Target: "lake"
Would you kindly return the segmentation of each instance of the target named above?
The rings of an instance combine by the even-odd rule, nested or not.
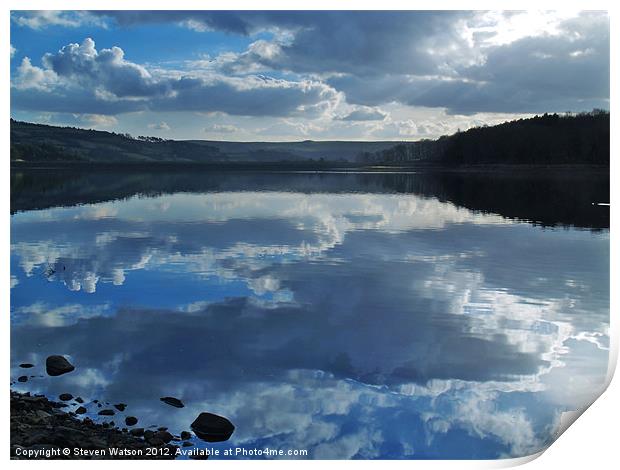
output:
[[[529,455],[548,446],[557,432],[564,412],[581,408],[597,397],[605,383],[609,350],[609,207],[609,173],[559,172],[514,174],[383,172],[293,172],[289,173],[125,171],[80,172],[41,170],[11,173],[11,381],[26,373],[32,378],[11,388],[55,398],[64,391],[83,398],[91,418],[121,424],[125,415],[138,416],[140,427],[167,426],[174,434],[185,430],[201,411],[226,416],[237,427],[228,442],[207,443],[193,437],[194,446],[218,449],[276,449],[308,452],[283,458],[491,459]],[[67,355],[77,370],[55,378],[45,375],[45,358],[53,353]],[[129,405],[112,417],[97,416],[99,408],[92,400]],[[177,409],[160,401],[165,395],[181,399],[186,407]],[[33,369],[19,369],[22,362],[34,363]],[[273,457],[241,455],[232,458]]]

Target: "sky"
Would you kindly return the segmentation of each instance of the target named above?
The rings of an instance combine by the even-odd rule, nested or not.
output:
[[[353,140],[409,140],[431,139],[475,126],[488,125],[547,112],[587,111],[596,108],[609,109],[609,18],[607,12],[384,11],[123,11],[12,11],[11,16],[11,115],[14,119],[57,125],[65,125],[174,139],[199,139],[245,141]]]

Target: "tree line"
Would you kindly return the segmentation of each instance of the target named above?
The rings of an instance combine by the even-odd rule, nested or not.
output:
[[[608,111],[597,109],[590,112],[558,114],[557,113],[516,120],[493,126],[480,126],[448,136],[443,136],[436,140],[423,140],[416,142],[399,144],[383,151],[361,154],[359,161],[366,164],[407,164],[417,162],[430,162],[447,165],[492,164],[584,164],[609,165],[610,151],[610,115]]]

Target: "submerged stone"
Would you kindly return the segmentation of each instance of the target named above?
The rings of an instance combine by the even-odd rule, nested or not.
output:
[[[138,420],[136,417],[131,416],[127,416],[125,419],[125,424],[129,426],[133,426],[133,425],[137,424]]]
[[[191,425],[191,428],[195,433],[198,438],[207,442],[219,442],[228,440],[234,431],[235,427],[227,418],[207,412],[202,412]]]
[[[178,399],[173,397],[164,397],[160,398],[160,400],[165,403],[174,407],[180,408],[184,408],[184,404]]]
[[[46,363],[46,368],[48,375],[53,376],[58,376],[75,370],[75,368],[64,356],[58,355],[52,355],[47,358]]]

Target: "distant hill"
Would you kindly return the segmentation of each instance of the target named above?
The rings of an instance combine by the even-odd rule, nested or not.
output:
[[[225,158],[216,148],[201,146],[186,142],[179,142],[153,138],[145,139],[135,139],[128,135],[69,127],[60,127],[22,122],[11,120],[11,161],[84,161],[118,163],[131,162],[168,161],[217,161]]]
[[[198,145],[216,148],[231,161],[305,161],[309,160],[320,161],[329,161],[352,162],[357,161],[360,155],[365,152],[379,152],[392,147],[399,142],[389,141],[317,141],[307,140],[299,142],[239,142],[217,141],[197,141],[188,141]]]
[[[228,142],[192,140],[180,141],[141,136],[135,137],[125,134],[68,127],[60,127],[16,121],[11,118],[11,161],[38,162],[76,162],[111,163],[115,164],[149,162],[187,163],[250,162],[254,163],[322,161],[329,162],[354,162],[362,152],[378,152],[394,146],[395,142],[391,141],[378,142],[314,141],[292,142]]]

